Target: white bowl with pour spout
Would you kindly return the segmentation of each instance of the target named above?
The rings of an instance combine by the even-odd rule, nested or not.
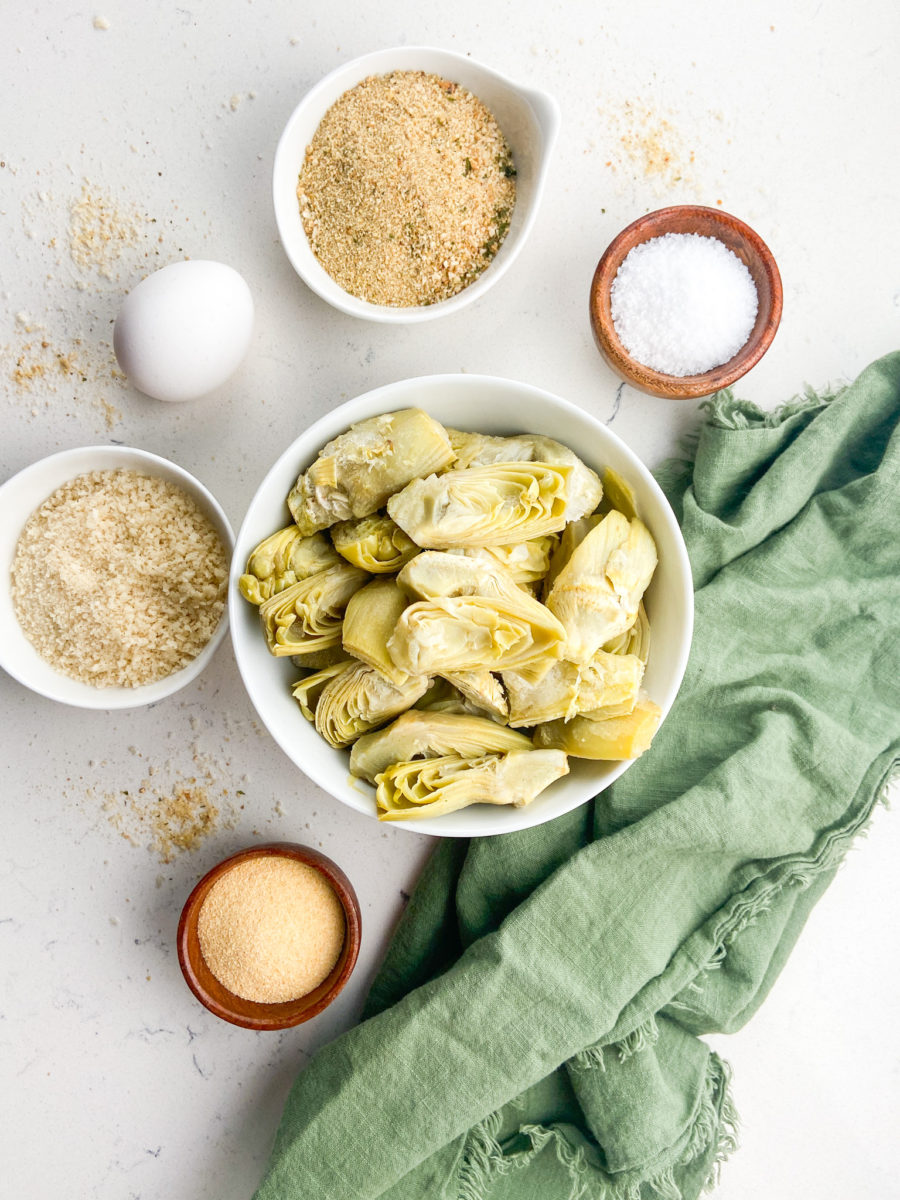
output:
[[[385,323],[408,324],[430,320],[453,313],[478,299],[505,274],[521,250],[535,222],[560,124],[559,108],[552,95],[520,85],[471,58],[441,49],[422,47],[402,47],[372,52],[332,71],[308,92],[289,118],[276,149],[273,176],[273,198],[279,238],[295,271],[315,293],[339,310],[361,318]],[[493,113],[510,146],[516,170],[516,201],[508,233],[491,263],[474,282],[449,299],[425,306],[396,307],[373,304],[348,293],[325,271],[313,253],[303,227],[297,195],[298,179],[306,150],[327,110],[347,91],[369,76],[420,70],[456,82],[476,95]]]

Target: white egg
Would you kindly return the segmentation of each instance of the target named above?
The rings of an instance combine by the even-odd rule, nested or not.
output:
[[[119,364],[134,386],[149,396],[166,401],[184,401],[202,397],[224,384],[241,363],[249,346],[253,325],[253,299],[247,283],[239,273],[225,264],[212,261],[192,260],[166,266],[136,285],[121,306],[114,328],[114,350]]]

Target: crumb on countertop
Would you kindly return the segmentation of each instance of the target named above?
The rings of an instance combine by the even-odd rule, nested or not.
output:
[[[125,249],[139,244],[145,237],[147,220],[135,205],[123,205],[85,180],[82,185],[80,196],[70,206],[69,249],[72,260],[78,267],[95,271],[108,280],[114,279],[113,268]]]

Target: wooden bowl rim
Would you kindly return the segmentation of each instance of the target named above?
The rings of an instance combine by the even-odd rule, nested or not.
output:
[[[235,1025],[259,1031],[275,1031],[295,1026],[317,1015],[332,1002],[344,987],[357,962],[361,939],[361,910],[354,888],[341,868],[325,854],[311,847],[291,842],[273,842],[246,848],[217,863],[195,885],[183,907],[178,924],[177,945],[179,964],[186,982],[196,998],[213,1014]],[[191,956],[192,948],[202,962],[197,929],[198,912],[213,884],[227,872],[241,862],[256,858],[278,856],[292,858],[316,869],[327,879],[340,900],[345,916],[345,937],[341,953],[335,966],[323,982],[307,994],[286,1002],[269,1004],[251,1001],[238,997],[219,984],[222,989],[235,1003],[228,1006],[211,994],[195,969]]]
[[[592,329],[600,352],[610,367],[626,382],[647,393],[664,398],[693,399],[708,395],[735,382],[755,366],[769,348],[779,325],[783,306],[783,289],[779,270],[773,254],[760,235],[741,219],[722,209],[699,205],[673,205],[642,215],[619,232],[601,256],[592,279],[589,298],[589,311]],[[760,308],[750,337],[731,359],[705,373],[686,376],[667,375],[645,366],[629,355],[616,333],[609,309],[609,290],[622,261],[635,246],[675,230],[668,227],[671,222],[682,223],[693,219],[737,233],[756,258],[767,285],[768,296],[759,296]]]

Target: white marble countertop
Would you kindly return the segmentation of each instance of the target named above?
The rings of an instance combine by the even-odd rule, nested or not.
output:
[[[652,465],[696,422],[696,409],[621,391],[595,352],[586,317],[587,288],[598,257],[616,231],[639,214],[671,201],[719,204],[750,222],[776,252],[785,284],[784,320],[771,351],[738,390],[768,408],[804,386],[841,381],[900,343],[900,98],[893,61],[900,19],[891,0],[850,8],[833,0],[718,5],[706,0],[636,1],[613,9],[586,3],[457,3],[436,13],[408,0],[385,0],[377,6],[200,0],[188,6],[104,0],[94,8],[42,0],[6,9],[0,49],[0,236],[2,240],[2,479],[53,450],[115,439],[173,458],[210,485],[237,526],[259,481],[284,444],[335,403],[390,380],[442,371],[484,372],[530,381],[567,397],[603,418]],[[388,933],[432,844],[426,835],[378,826],[340,806],[301,776],[255,722],[227,645],[198,683],[154,708],[118,714],[77,711],[42,700],[2,675],[3,833],[0,843],[0,1124],[5,1195],[27,1198],[230,1200],[248,1196],[259,1178],[290,1080],[315,1049],[354,1021]],[[553,173],[533,237],[513,269],[480,303],[449,319],[410,328],[381,327],[342,316],[315,298],[293,274],[276,240],[269,177],[279,129],[304,91],[335,65],[369,50],[401,43],[446,45],[557,95],[564,120]],[[743,1032],[714,1042],[735,1067],[734,1095],[743,1118],[743,1148],[725,1169],[718,1194],[727,1200],[896,1195],[900,1158],[898,818],[880,814],[818,907],[769,1001]],[[356,884],[365,917],[361,962],[343,996],[317,1020],[281,1035],[253,1034],[219,1022],[196,1003],[180,977],[173,941],[179,910],[195,880],[215,861],[257,839],[307,840],[338,860]],[[150,270],[186,256],[221,259],[244,273],[257,300],[257,328],[246,364],[217,397],[171,407],[142,398],[114,373],[110,327],[123,294]],[[128,802],[169,792],[195,777],[222,810],[218,826],[196,851],[160,863]],[[88,249],[70,230],[81,214],[106,213],[110,240]]]

